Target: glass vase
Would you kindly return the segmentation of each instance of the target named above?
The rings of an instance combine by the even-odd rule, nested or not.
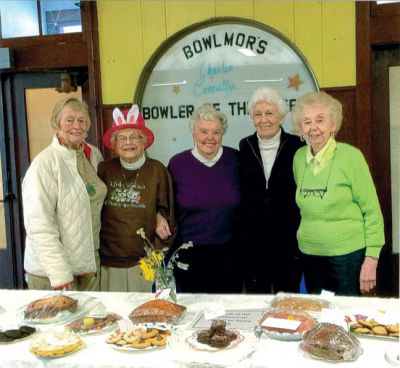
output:
[[[174,275],[172,269],[167,269],[161,268],[157,270],[155,282],[156,296],[165,299],[169,299],[175,303],[177,302],[176,289],[176,284]]]

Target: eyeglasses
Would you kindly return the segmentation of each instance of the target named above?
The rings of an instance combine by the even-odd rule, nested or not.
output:
[[[323,189],[316,189],[302,188],[301,187],[300,192],[304,199],[310,196],[320,197],[318,198],[323,199],[327,191],[327,187]]]
[[[123,135],[117,135],[116,138],[116,140],[122,143],[125,143],[129,141],[139,141],[143,138],[141,136],[137,135],[132,135],[128,137]]]

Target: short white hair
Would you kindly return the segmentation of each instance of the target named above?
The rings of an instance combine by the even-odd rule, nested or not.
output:
[[[254,118],[253,117],[255,105],[261,102],[266,102],[275,106],[278,110],[278,111],[282,118],[288,113],[289,109],[285,101],[275,89],[267,87],[263,87],[254,91],[248,103],[248,106],[250,117]]]

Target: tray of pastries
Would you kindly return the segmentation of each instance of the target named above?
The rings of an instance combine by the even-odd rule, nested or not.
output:
[[[373,312],[368,315],[364,314],[346,315],[345,320],[346,321],[350,332],[359,337],[369,337],[387,340],[399,340],[399,318],[395,314],[385,313],[373,313]]]
[[[116,327],[117,322],[122,317],[114,313],[110,313],[103,316],[96,316],[88,315],[77,319],[66,325],[65,328],[74,332],[86,334],[93,334],[106,331],[105,330],[112,329]]]
[[[281,294],[280,296],[279,294],[271,300],[271,309],[288,310],[298,310],[312,312],[321,312],[325,308],[330,308],[330,303],[327,301],[316,297],[300,296],[296,296]]]

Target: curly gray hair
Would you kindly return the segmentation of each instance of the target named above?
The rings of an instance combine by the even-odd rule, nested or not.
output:
[[[311,92],[304,95],[298,99],[296,103],[291,112],[291,119],[293,127],[293,133],[300,134],[301,117],[304,107],[310,105],[314,104],[318,104],[323,106],[327,108],[335,125],[335,134],[338,132],[341,126],[343,118],[342,105],[339,101],[323,91],[316,92]]]
[[[216,109],[210,104],[204,104],[193,111],[193,112],[190,118],[189,125],[190,130],[193,134],[194,130],[195,123],[200,120],[216,121],[220,121],[222,129],[222,134],[225,134],[227,130],[227,118],[225,114],[221,112]]]

